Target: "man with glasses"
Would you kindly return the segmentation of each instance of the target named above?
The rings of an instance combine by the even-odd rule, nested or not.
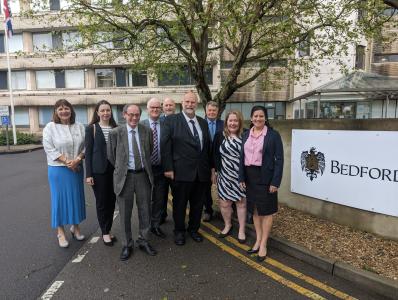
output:
[[[165,198],[167,183],[161,163],[160,144],[160,139],[163,129],[163,122],[160,118],[161,112],[161,102],[156,98],[151,98],[147,103],[148,119],[143,120],[141,123],[152,130],[153,138],[153,150],[151,156],[151,163],[154,179],[154,183],[152,195],[151,231],[155,236],[162,238],[166,236],[160,227],[161,220],[163,212],[167,209],[167,203],[164,198]]]
[[[137,240],[138,248],[152,256],[157,254],[156,250],[148,243],[148,234],[150,229],[151,217],[151,190],[154,183],[151,164],[151,156],[153,152],[153,140],[151,130],[147,127],[139,124],[141,113],[141,108],[134,104],[126,104],[123,109],[123,116],[127,124],[115,128],[110,132],[108,148],[108,159],[115,169],[113,178],[114,182],[114,189],[119,206],[119,211],[121,228],[124,233],[122,240],[123,247],[120,257],[122,261],[128,260],[132,253],[134,244],[132,236],[131,220],[134,198],[136,199],[139,219],[139,235]]]

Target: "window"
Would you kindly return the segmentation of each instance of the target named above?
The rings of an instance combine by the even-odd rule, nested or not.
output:
[[[12,88],[15,90],[22,90],[26,89],[26,72],[24,71],[12,71],[11,74]],[[6,71],[0,71],[0,89],[8,89],[8,72]]]
[[[29,127],[29,108],[27,107],[15,107],[14,110],[15,125],[19,127]]]
[[[87,107],[85,106],[75,106],[74,108],[76,115],[76,121],[83,124],[88,124],[87,109]]]
[[[398,62],[398,53],[394,54],[375,54],[374,57],[374,63],[392,62]]]
[[[7,78],[7,71],[0,71],[0,90],[4,90],[8,89]]]
[[[82,43],[82,39],[80,33],[78,32],[63,32],[62,35],[62,39],[63,49],[66,50],[75,50],[79,47],[77,46]]]
[[[51,33],[33,33],[33,50],[36,51],[49,51],[53,49],[53,41]]]
[[[13,90],[26,90],[26,72],[24,71],[13,71],[11,72],[11,76],[12,86]]]
[[[356,48],[355,66],[355,69],[364,69],[365,67],[365,46],[359,45],[357,45]]]
[[[310,38],[307,38],[307,39],[303,41],[298,44],[298,56],[301,57],[310,56]]]
[[[65,87],[68,88],[83,88],[85,87],[84,70],[65,70]]]
[[[51,10],[56,11],[62,9],[67,9],[70,7],[71,1],[67,0],[45,0],[47,1],[39,0],[32,0],[31,3],[31,9],[36,12],[46,11]]]
[[[84,88],[84,70],[64,70],[60,69],[58,70],[52,70],[36,71],[36,84],[38,89],[43,89],[64,88]]]
[[[127,84],[127,80],[126,73],[127,75],[126,69],[121,68],[117,68],[115,69],[116,79],[116,86],[119,87],[125,87]]]
[[[96,87],[113,87],[114,85],[114,73],[113,69],[97,69],[95,70],[96,82]]]
[[[147,72],[145,71],[130,71],[129,74],[129,86],[137,87],[140,86],[147,86]]]
[[[8,39],[9,45],[9,52],[11,53],[21,51],[23,51],[23,41],[22,34],[14,34],[11,39]]]
[[[158,78],[158,86],[179,85],[194,85],[195,81],[192,76],[187,66],[184,65],[177,68],[177,70],[171,71],[161,71]],[[213,84],[213,76],[212,67],[208,66],[205,71],[205,79],[208,84]]]
[[[113,41],[113,37],[112,33],[108,32],[98,32],[95,40],[94,41],[98,44],[93,47],[98,50],[103,50],[103,48],[110,49],[114,49],[113,44],[112,39]]]
[[[41,106],[43,107],[39,107],[39,125],[40,127],[44,127],[45,125],[51,121],[53,113],[53,107],[49,106]]]

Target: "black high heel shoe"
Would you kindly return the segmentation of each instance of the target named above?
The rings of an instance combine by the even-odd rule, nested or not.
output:
[[[224,238],[230,235],[232,231],[233,227],[232,225],[229,230],[227,231],[229,232],[224,233],[220,232],[218,235],[219,238]]]
[[[257,255],[257,258],[256,258],[258,262],[262,262],[266,259],[267,255],[267,254],[264,256]]]
[[[248,252],[246,253],[250,254],[254,254],[258,253],[259,249],[254,249],[252,248],[246,251]]]

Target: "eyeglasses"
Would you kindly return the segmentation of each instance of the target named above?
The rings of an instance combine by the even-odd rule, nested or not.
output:
[[[126,113],[124,114],[131,118],[139,118],[140,116],[140,114],[138,113],[135,114],[131,113]]]
[[[155,107],[153,106],[148,107],[151,109],[161,109],[161,107],[159,106]]]

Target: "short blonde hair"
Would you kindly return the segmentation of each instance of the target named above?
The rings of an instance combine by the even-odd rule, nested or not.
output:
[[[239,136],[242,134],[243,130],[243,117],[241,112],[237,110],[231,110],[226,113],[224,124],[224,131],[223,129],[224,136],[230,136],[230,133],[228,129],[227,123],[230,116],[231,115],[236,115],[237,119],[238,117],[239,125],[237,135]]]

